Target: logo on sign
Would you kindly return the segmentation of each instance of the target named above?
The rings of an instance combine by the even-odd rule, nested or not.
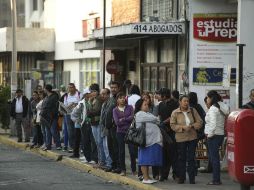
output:
[[[254,174],[254,166],[244,166],[244,173],[247,174]]]
[[[236,42],[237,38],[237,19],[236,15],[232,14],[194,14],[193,23],[193,34],[195,39],[214,42]]]

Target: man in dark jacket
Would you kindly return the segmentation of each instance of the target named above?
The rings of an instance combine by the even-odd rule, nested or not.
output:
[[[25,97],[27,96],[23,96],[23,92],[21,89],[17,89],[19,90],[16,90],[16,96],[13,100],[11,104],[11,111],[10,115],[15,119],[18,141],[18,142],[22,142],[22,131],[21,124],[24,130],[25,142],[29,142],[30,140],[30,127],[28,121],[28,116],[29,100]]]
[[[242,106],[243,109],[253,109],[254,111],[254,90],[253,88],[250,92],[250,97],[249,95],[250,99],[250,102],[249,102]]]
[[[44,149],[42,150],[50,150],[51,148],[52,136],[53,136],[56,146],[57,150],[61,150],[60,135],[58,131],[57,131],[58,111],[58,101],[59,99],[58,94],[52,91],[52,86],[48,84],[47,84],[44,89],[47,95],[42,104],[42,109],[40,113],[41,119],[41,124],[42,128],[45,128],[46,134],[42,134],[45,135],[46,135],[46,140],[45,145],[46,145]]]

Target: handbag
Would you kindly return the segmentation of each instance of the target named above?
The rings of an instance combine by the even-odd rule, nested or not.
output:
[[[142,123],[141,127],[137,128],[136,127],[136,123],[135,118],[134,118],[131,125],[128,130],[125,136],[124,140],[126,144],[132,144],[137,146],[144,147],[146,146],[146,122]]]

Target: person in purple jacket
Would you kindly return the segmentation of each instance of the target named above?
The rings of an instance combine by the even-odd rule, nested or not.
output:
[[[134,113],[133,107],[127,104],[125,97],[126,97],[124,93],[120,92],[117,95],[116,100],[117,98],[117,105],[113,110],[113,115],[114,121],[117,127],[117,137],[119,153],[119,158],[120,168],[119,168],[121,171],[120,175],[125,176],[126,174],[125,155],[125,145],[124,138],[126,134],[128,129],[133,121]],[[134,167],[132,162],[132,171]],[[129,151],[131,148],[132,147],[129,147]]]

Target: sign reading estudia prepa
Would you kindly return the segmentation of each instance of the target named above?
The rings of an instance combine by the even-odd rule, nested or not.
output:
[[[214,42],[236,42],[237,38],[237,15],[235,14],[218,14],[215,13],[211,14],[194,14],[193,17],[193,35],[195,39],[200,40]]]

